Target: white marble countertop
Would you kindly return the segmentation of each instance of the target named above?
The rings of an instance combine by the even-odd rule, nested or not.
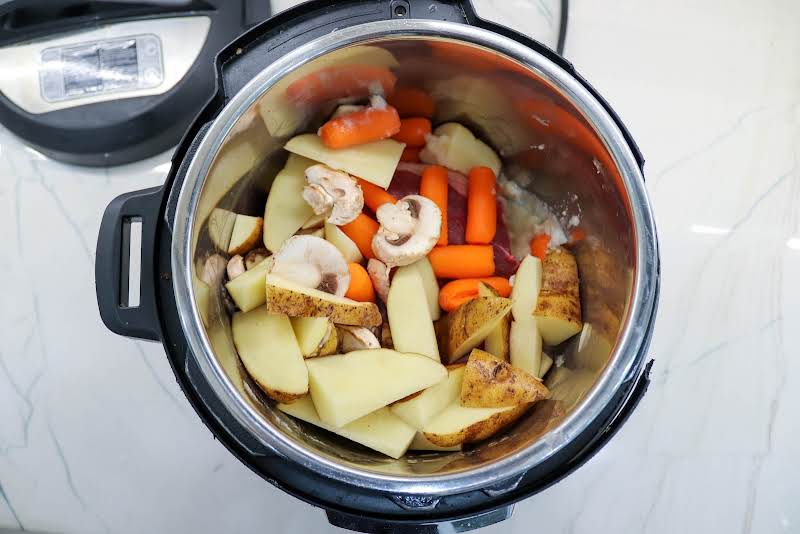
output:
[[[656,359],[650,391],[623,430],[595,457],[566,480],[517,506],[513,519],[486,529],[486,533],[532,532],[567,533],[622,532],[674,533],[795,532],[800,530],[799,428],[791,411],[800,398],[800,328],[800,281],[800,172],[800,62],[799,3],[778,1],[708,0],[701,2],[573,0],[566,55],[614,106],[633,133],[647,159],[646,172],[660,231],[664,283],[651,354]],[[169,167],[167,154],[133,165],[107,170],[78,169],[44,159],[0,127],[0,232],[6,245],[0,251],[0,274],[5,294],[0,312],[0,528],[66,532],[328,532],[324,514],[275,489],[239,464],[208,432],[179,391],[160,345],[122,339],[104,328],[96,308],[93,273],[95,242],[103,208],[118,194],[160,183]],[[487,0],[479,5],[484,14],[553,43],[558,10],[538,0]]]

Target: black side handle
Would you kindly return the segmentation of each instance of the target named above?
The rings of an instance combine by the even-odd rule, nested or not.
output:
[[[120,195],[106,207],[101,224],[97,244],[95,264],[95,280],[98,305],[103,322],[111,331],[124,336],[155,341],[162,339],[156,306],[155,287],[155,265],[156,233],[164,189],[156,187]],[[139,301],[137,306],[129,306],[128,291],[130,252],[130,226],[136,222],[141,222],[141,263]]]
[[[331,510],[326,511],[328,521],[335,526],[353,531],[375,534],[440,534],[461,533],[485,527],[509,519],[513,513],[514,504],[491,510],[480,512],[474,515],[440,522],[434,521],[402,521],[387,519],[377,519],[368,517],[353,515]]]

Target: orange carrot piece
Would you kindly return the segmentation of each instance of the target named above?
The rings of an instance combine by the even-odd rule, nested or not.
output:
[[[496,210],[496,178],[493,171],[487,167],[475,167],[470,170],[468,180],[468,199],[466,229],[466,242],[473,244],[488,244],[493,240],[496,232],[497,215]]]
[[[397,88],[388,100],[390,104],[396,108],[401,117],[421,117],[432,118],[434,111],[434,103],[431,97],[422,90],[414,88]]]
[[[328,121],[319,130],[319,136],[326,147],[333,149],[339,149],[389,138],[398,132],[400,128],[400,120],[396,110],[388,105],[385,109],[370,107],[361,111],[357,111]]]
[[[394,140],[404,143],[408,146],[415,147],[423,147],[426,143],[426,137],[431,134],[432,125],[429,119],[420,117],[408,118],[401,120],[400,130],[393,137]]]
[[[372,239],[377,232],[380,226],[377,222],[361,212],[356,219],[347,224],[340,226],[341,230],[355,243],[362,255],[368,259],[374,258],[374,254],[372,250]]]
[[[357,263],[349,263],[348,268],[350,275],[350,284],[346,293],[345,297],[361,302],[375,302],[375,294],[373,285],[368,273],[364,267]]]
[[[420,195],[424,196],[430,199],[440,208],[442,215],[442,222],[440,235],[437,245],[446,246],[448,242],[447,206],[448,204],[448,173],[447,169],[441,166],[431,165],[424,168],[422,173],[420,185]]]
[[[374,212],[376,212],[379,206],[386,203],[396,203],[396,198],[382,188],[364,180],[359,178],[357,178],[358,183],[362,190],[364,198],[364,203]]]
[[[467,301],[477,297],[479,293],[479,283],[483,282],[491,286],[498,292],[499,296],[508,297],[511,293],[511,286],[507,279],[500,277],[490,277],[488,278],[474,278],[454,280],[446,284],[440,289],[439,298],[439,304],[442,309],[449,312],[457,308]]]
[[[547,253],[548,247],[550,240],[550,235],[543,233],[542,234],[538,234],[533,237],[530,244],[531,254],[543,260]]]
[[[339,65],[318,70],[291,83],[287,88],[285,93],[289,101],[298,104],[316,104],[331,100],[346,98],[363,98],[369,96],[376,86],[380,86],[385,94],[391,94],[397,81],[396,77],[388,68],[368,65]]]
[[[569,239],[571,243],[575,243],[583,240],[586,238],[586,234],[585,230],[579,227],[575,227],[575,228],[571,230],[569,235]]]
[[[493,247],[489,245],[451,245],[443,247],[436,247],[429,253],[428,257],[432,265],[436,277],[448,279],[488,277],[494,275],[495,267],[493,253]]]
[[[417,163],[420,161],[419,155],[423,147],[412,147],[406,146],[402,153],[400,160],[404,162],[408,162]]]

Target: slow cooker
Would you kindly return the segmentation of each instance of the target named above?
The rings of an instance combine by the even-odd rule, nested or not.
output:
[[[659,286],[659,258],[655,226],[643,179],[643,159],[632,138],[612,109],[566,60],[536,41],[478,17],[468,1],[396,0],[334,2],[317,0],[286,11],[247,32],[217,55],[217,91],[182,138],[164,186],[121,195],[106,208],[99,234],[96,259],[97,298],[103,322],[117,334],[162,342],[176,378],[189,401],[216,438],[253,471],[286,492],[324,510],[332,524],[363,532],[461,532],[509,518],[515,503],[548,487],[581,466],[620,429],[647,389],[649,368],[646,353],[654,322]],[[241,368],[230,334],[231,305],[221,282],[213,288],[200,280],[198,267],[209,254],[219,253],[219,234],[227,225],[211,212],[260,215],[273,178],[288,157],[282,146],[295,133],[314,131],[347,94],[288,98],[286,88],[295,80],[339,65],[376,63],[391,68],[399,85],[423,88],[436,100],[434,122],[459,121],[496,149],[518,185],[538,195],[565,218],[579,217],[587,236],[575,249],[580,272],[583,315],[596,332],[558,347],[562,378],[558,398],[540,403],[525,418],[500,435],[461,452],[411,453],[397,461],[287,417],[261,396]],[[131,252],[131,227],[141,227],[141,247]],[[138,286],[132,282],[131,266],[141,254]]]

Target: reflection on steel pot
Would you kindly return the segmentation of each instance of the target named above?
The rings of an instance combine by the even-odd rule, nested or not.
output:
[[[96,271],[99,308],[106,325],[119,334],[162,341],[182,389],[213,434],[256,473],[288,492],[326,510],[332,523],[352,530],[435,532],[442,525],[460,532],[508,518],[512,504],[563,478],[598,450],[627,418],[648,385],[645,357],[657,303],[659,262],[654,223],[644,186],[641,155],[616,115],[566,61],[530,39],[476,17],[469,3],[427,2],[403,2],[408,16],[395,18],[392,1],[375,2],[311,2],[281,14],[241,37],[218,56],[219,94],[200,115],[176,152],[172,171],[164,187],[121,196],[107,208],[99,238]],[[339,104],[366,96],[377,87],[388,92],[395,88],[422,87],[434,98],[434,125],[449,121],[462,122],[502,155],[505,176],[568,216],[579,215],[587,237],[574,249],[581,277],[581,298],[586,329],[569,344],[546,381],[553,394],[507,431],[463,451],[410,453],[397,461],[284,415],[244,374],[231,337],[231,302],[221,283],[209,285],[201,270],[211,255],[225,251],[235,212],[260,216],[274,177],[286,162],[285,141],[297,133],[315,131]],[[127,308],[125,239],[128,223],[138,217],[144,224],[140,306]],[[302,226],[288,214],[278,224]],[[247,272],[236,279],[240,286],[247,285]]]

